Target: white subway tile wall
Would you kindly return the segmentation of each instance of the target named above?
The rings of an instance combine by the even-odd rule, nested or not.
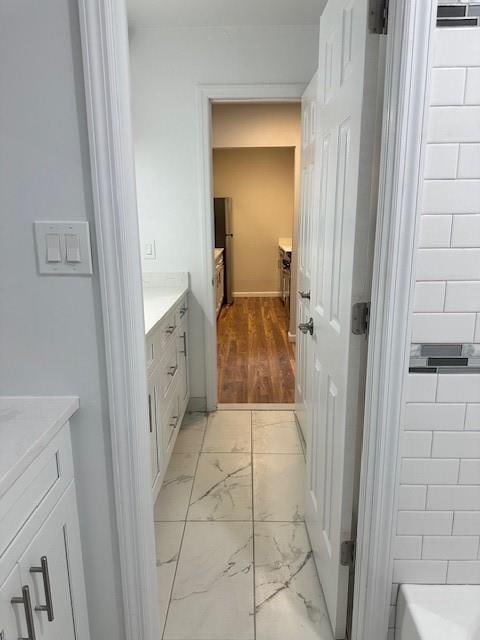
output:
[[[442,28],[436,29],[433,73],[428,117],[424,190],[416,264],[416,280],[412,343],[474,343],[480,346],[480,28]],[[394,605],[398,583],[480,583],[480,374],[412,374],[407,376],[401,440],[401,469],[396,530],[393,545],[394,567],[392,599]]]

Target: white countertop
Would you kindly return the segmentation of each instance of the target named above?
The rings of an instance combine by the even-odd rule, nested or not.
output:
[[[0,496],[2,496],[47,445],[79,407],[79,397],[45,397],[19,396],[17,397],[0,397]]]
[[[292,253],[292,238],[279,238],[278,241],[278,245],[283,251]]]
[[[214,256],[215,262],[224,252],[224,248],[215,248],[214,251]]]
[[[188,290],[188,285],[180,285],[177,287],[144,287],[143,293],[144,301],[145,336],[149,334],[171,309],[182,297]]]

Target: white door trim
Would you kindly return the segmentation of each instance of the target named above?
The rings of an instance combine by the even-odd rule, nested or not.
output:
[[[114,0],[79,0],[95,216],[95,226],[104,330],[114,488],[126,640],[157,640],[160,636],[157,609],[153,520],[149,468],[149,446],[146,409],[146,382],[140,258],[130,108],[127,19],[125,3]],[[428,33],[432,26],[435,0],[390,0],[390,21],[388,41],[381,182],[374,281],[361,494],[353,630],[353,640],[385,640],[391,577],[390,547],[395,503],[395,479],[391,470],[396,468],[400,422],[401,388],[408,355],[409,311],[414,245],[415,212],[420,188],[418,179],[421,162],[419,143],[427,80]],[[200,86],[197,93],[199,127],[200,207],[205,290],[203,304],[208,313],[205,331],[206,351],[210,354],[209,407],[216,405],[216,367],[211,367],[214,312],[213,289],[210,285],[214,264],[206,249],[214,245],[211,210],[212,181],[208,155],[210,147],[210,100],[240,101],[250,99],[272,101],[299,100],[304,85]]]
[[[161,637],[158,608],[150,462],[150,448],[147,411],[147,393],[142,281],[130,105],[128,32],[125,3],[114,0],[79,0],[79,7],[95,220],[95,229],[104,333],[114,492],[121,584],[115,587],[122,592],[126,640],[156,640]]]
[[[203,307],[205,322],[204,329],[206,393],[207,411],[214,411],[217,406],[217,354],[216,331],[216,311],[214,281],[215,268],[213,254],[214,245],[213,210],[213,193],[212,159],[211,155],[212,141],[211,102],[277,102],[300,101],[305,84],[222,84],[220,85],[199,85],[197,91],[198,164],[199,179],[200,225],[201,233],[204,292]]]
[[[376,238],[372,291],[372,301],[365,406],[364,434],[360,488],[352,640],[384,640],[388,625],[393,569],[391,545],[395,529],[396,491],[398,484],[398,454],[403,388],[409,359],[414,278],[413,268],[417,215],[422,190],[423,144],[424,119],[428,96],[431,40],[435,24],[437,0],[390,0],[386,62],[382,141]]]

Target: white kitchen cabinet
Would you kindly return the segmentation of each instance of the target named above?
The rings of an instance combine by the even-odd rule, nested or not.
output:
[[[1,471],[0,484],[0,639],[5,640],[90,640],[73,470],[69,418],[78,407],[78,399],[47,398],[0,398],[0,408],[3,416],[13,416],[2,431],[2,444],[6,449],[6,459],[12,460],[12,468]]]
[[[161,487],[163,479],[189,400],[188,337],[188,293],[183,293],[171,304],[163,309],[161,317],[148,332],[146,338],[149,426],[150,431],[152,478],[152,492],[154,501]]]

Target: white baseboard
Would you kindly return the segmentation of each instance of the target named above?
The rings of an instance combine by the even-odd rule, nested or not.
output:
[[[272,298],[281,297],[281,291],[264,291],[262,292],[234,292],[232,296],[236,298],[249,297],[265,297]]]
[[[289,330],[288,333],[288,341],[292,343],[296,343],[296,334],[292,334]]]

